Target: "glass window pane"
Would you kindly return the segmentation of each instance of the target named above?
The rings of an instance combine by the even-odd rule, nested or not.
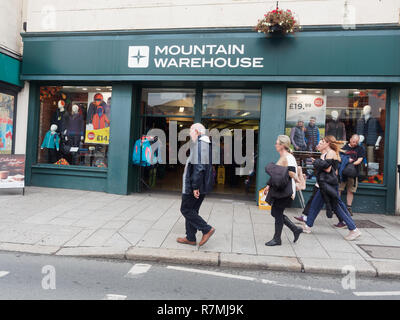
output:
[[[13,121],[14,117],[14,112],[15,100],[14,96],[2,93],[0,93],[0,154],[12,154],[12,146],[14,130],[14,125]]]
[[[173,115],[178,116],[194,116],[195,93],[195,89],[142,89],[142,96],[141,113],[148,115],[162,115],[169,116]]]
[[[110,134],[110,119],[112,86],[81,87],[69,86],[49,86],[40,88],[40,119],[38,163],[43,163],[65,165],[73,165],[97,167],[107,167],[107,156]]]
[[[260,114],[260,107],[261,95],[259,90],[214,90],[211,89],[203,91],[203,104],[202,117],[224,117],[229,118],[236,117],[259,118]]]
[[[349,160],[355,163],[359,182],[381,184],[383,183],[385,144],[386,105],[387,91],[383,89],[310,89],[299,88],[295,89],[288,89],[287,94],[286,129],[286,134],[291,137],[292,145],[295,156],[309,179],[316,179],[312,164],[312,159],[321,155],[317,146],[320,140],[326,136],[334,136],[336,140],[341,142],[340,146],[343,152],[340,153],[343,165]],[[352,178],[348,179],[345,175],[341,175],[342,189],[347,182],[349,187],[356,184]]]

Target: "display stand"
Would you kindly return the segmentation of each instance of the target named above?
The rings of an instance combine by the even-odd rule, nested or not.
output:
[[[140,147],[139,158],[140,176],[140,180],[143,185],[148,189],[146,190],[150,190],[151,188],[145,181],[143,177],[144,175],[144,166],[140,165],[142,164],[142,146],[144,139],[146,139],[153,138],[145,135],[142,135],[140,139]]]

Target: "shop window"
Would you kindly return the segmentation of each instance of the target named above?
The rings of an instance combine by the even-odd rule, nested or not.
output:
[[[379,184],[383,184],[385,144],[386,106],[387,91],[379,89],[311,89],[296,88],[287,90],[286,133],[291,138],[294,154],[306,175],[308,179],[315,179],[315,174],[312,163],[312,159],[320,156],[317,147],[319,140],[328,135],[334,136],[341,144],[341,157],[346,163],[350,158],[352,162],[362,157],[363,159],[357,168],[359,182]],[[343,150],[348,148],[352,146],[351,150]]]
[[[210,118],[214,117],[235,118],[260,118],[260,107],[261,95],[259,90],[227,90],[207,89],[203,91],[203,105],[202,116]]]
[[[0,154],[13,154],[13,145],[14,125],[13,118],[14,120],[15,97],[11,95],[0,92]]]
[[[141,114],[156,116],[194,116],[195,89],[143,89],[142,92]]]
[[[38,163],[99,167],[106,168],[108,164],[107,158],[110,136],[110,119],[112,86],[98,86],[94,87],[86,86],[47,86],[40,88],[40,120],[38,154]]]

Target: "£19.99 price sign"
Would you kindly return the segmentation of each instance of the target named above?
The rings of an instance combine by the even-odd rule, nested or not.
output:
[[[286,120],[293,125],[299,120],[303,120],[306,124],[311,117],[316,117],[316,125],[322,126],[325,124],[326,110],[326,96],[322,95],[304,94],[289,94],[287,97],[287,107]]]

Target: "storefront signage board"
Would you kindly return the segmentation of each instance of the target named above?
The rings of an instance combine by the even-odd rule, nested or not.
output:
[[[0,155],[0,189],[13,188],[24,188],[25,186],[24,182],[25,178],[25,155]]]

